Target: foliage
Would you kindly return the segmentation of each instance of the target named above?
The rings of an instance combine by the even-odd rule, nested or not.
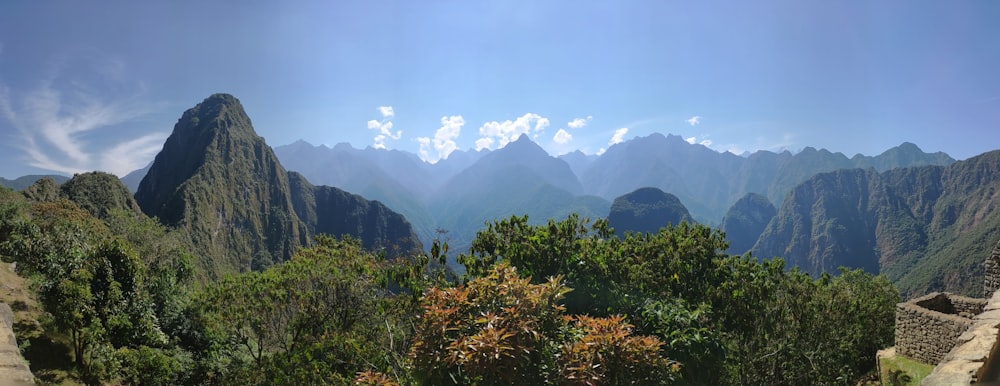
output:
[[[402,319],[413,306],[407,305],[411,298],[391,296],[386,292],[391,263],[363,251],[358,240],[348,238],[341,240],[321,235],[313,247],[300,250],[292,259],[261,272],[251,272],[226,278],[207,287],[198,298],[213,330],[223,337],[224,345],[219,352],[229,364],[223,379],[237,379],[255,384],[295,384],[340,383],[348,381],[358,372],[369,370],[383,371],[399,367],[398,360],[407,347],[404,333],[408,328]]]
[[[554,277],[541,284],[530,284],[530,279],[520,277],[515,268],[503,263],[494,267],[485,275],[457,288],[428,290],[422,301],[424,312],[420,319],[410,356],[413,360],[414,376],[422,384],[521,384],[547,382],[559,384],[626,384],[631,383],[654,384],[669,383],[677,369],[672,362],[660,356],[661,341],[653,336],[632,336],[632,326],[624,322],[624,317],[597,318],[585,316],[565,317],[565,309],[559,302],[569,289],[562,285],[560,277]]]
[[[723,255],[727,245],[721,232],[699,225],[682,224],[665,228],[656,234],[629,234],[623,241],[610,236],[612,232],[602,220],[592,223],[572,216],[563,221],[533,227],[521,216],[493,223],[476,237],[471,255],[459,257],[471,275],[481,275],[500,261],[540,277],[561,275],[574,290],[566,299],[568,313],[598,315],[624,314],[636,322],[639,333],[655,335],[666,343],[660,350],[681,361],[682,381],[694,384],[797,384],[840,383],[853,380],[871,369],[875,350],[892,344],[894,306],[899,300],[899,294],[886,277],[870,275],[859,270],[845,270],[835,277],[827,275],[814,279],[795,269],[788,271],[781,259],[758,261],[754,258]]]

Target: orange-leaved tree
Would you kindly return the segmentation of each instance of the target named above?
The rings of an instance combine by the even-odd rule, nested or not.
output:
[[[423,311],[410,353],[413,364],[413,377],[424,384],[573,384],[590,385],[627,383],[670,384],[679,370],[676,363],[664,358],[659,351],[663,342],[652,336],[632,336],[632,326],[626,323],[624,317],[595,318],[583,316],[567,317],[560,301],[570,289],[563,285],[560,277],[553,277],[540,284],[531,284],[530,278],[521,278],[514,267],[501,262],[485,275],[457,288],[428,290],[423,299]]]

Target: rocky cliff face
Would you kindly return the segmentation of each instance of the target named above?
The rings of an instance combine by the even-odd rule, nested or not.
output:
[[[422,249],[421,245],[409,222],[400,214],[393,211],[378,201],[370,201],[358,195],[352,194],[334,187],[324,186],[313,186],[298,173],[289,172],[289,180],[292,188],[294,205],[296,213],[303,221],[312,234],[351,235],[361,240],[363,247],[369,250],[386,252],[386,256],[393,257]]]
[[[755,245],[754,254],[766,258],[777,256],[786,258],[790,266],[797,266],[811,273],[835,272],[838,266],[856,267],[885,274],[897,284],[904,296],[939,291],[947,291],[979,296],[983,280],[982,256],[988,255],[1000,236],[1000,155],[998,150],[946,166],[926,166],[890,170],[879,174],[874,169],[854,169],[816,175],[791,191]]]
[[[764,195],[749,193],[740,199],[728,210],[721,227],[725,233],[730,243],[728,253],[741,255],[751,250],[751,249],[770,221],[776,215],[776,209],[770,201]]]
[[[609,224],[621,238],[625,232],[654,233],[668,224],[678,224],[683,221],[692,222],[691,215],[678,198],[672,194],[666,193],[656,188],[639,188],[632,192],[617,198],[613,201],[608,218]]]
[[[145,214],[157,217],[165,224],[186,229],[199,253],[215,258],[208,271],[216,273],[257,269],[285,259],[307,240],[307,233],[294,213],[286,172],[262,138],[256,135],[249,118],[236,98],[225,94],[214,94],[183,114],[138,188],[135,197]]]
[[[341,221],[347,224],[368,220],[362,216],[351,216],[354,206],[368,202],[359,197],[352,201],[343,203],[342,211],[333,211],[327,201],[315,199],[315,188],[303,180],[292,186],[289,174],[281,165],[270,147],[255,132],[239,101],[231,95],[215,94],[184,113],[140,184],[135,197],[144,212],[166,224],[185,229],[209,276],[262,268],[290,257],[299,246],[306,244],[317,231],[337,235],[348,234],[360,238],[367,245],[378,245],[376,234],[383,238],[377,221],[365,228],[319,229],[327,221]],[[398,215],[385,223],[409,229],[409,224]]]

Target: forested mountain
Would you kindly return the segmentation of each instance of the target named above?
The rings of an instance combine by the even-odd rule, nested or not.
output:
[[[74,202],[93,216],[102,219],[107,219],[112,211],[122,210],[136,214],[142,213],[138,204],[127,187],[114,175],[101,172],[88,172],[74,175],[71,179],[61,185],[60,189],[64,196]]]
[[[332,188],[316,187],[301,183],[293,190],[287,173],[269,146],[254,131],[251,123],[238,100],[227,94],[215,94],[184,113],[140,184],[135,197],[144,212],[168,225],[184,229],[201,258],[201,263],[210,275],[259,269],[287,259],[318,230],[329,231],[341,230],[362,240],[369,246],[391,242],[403,247],[419,245],[417,241],[402,239],[385,240],[386,232],[378,226],[391,223],[394,234],[409,235],[413,233],[398,231],[411,226],[401,217],[370,219],[364,217],[388,215],[391,211],[348,208],[337,205],[356,205],[364,201],[354,197],[338,201]],[[323,227],[328,215],[342,216],[343,226]],[[315,221],[306,223],[299,217],[298,212],[315,214]],[[348,226],[356,222],[365,223],[371,226]],[[321,199],[315,196],[321,190]]]
[[[27,175],[10,180],[0,177],[0,186],[15,190],[22,190],[30,186],[40,179],[47,177],[52,179],[56,184],[60,184],[68,180],[69,177],[58,175]]]
[[[844,265],[885,273],[896,283],[904,294],[918,294],[936,290],[946,290],[978,296],[982,281],[982,262],[1000,236],[1000,192],[1000,152],[994,151],[946,166],[928,166],[896,169],[880,173],[870,170],[843,170],[817,175],[796,187],[788,196],[753,248],[758,257],[784,256],[789,263],[813,273],[834,272],[837,266]]]
[[[689,222],[693,221],[688,211],[676,196],[662,191],[656,188],[647,187],[638,189],[615,199],[611,206],[610,211],[607,217],[609,224],[620,238],[627,232],[646,233],[656,233],[661,228],[670,224],[678,225],[683,221]]]

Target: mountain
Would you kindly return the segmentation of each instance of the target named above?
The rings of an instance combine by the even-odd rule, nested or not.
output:
[[[152,161],[144,167],[133,171],[120,178],[121,182],[127,187],[129,191],[135,193],[138,189],[138,187],[142,180],[148,172],[152,165]]]
[[[110,212],[116,209],[124,210],[135,213],[141,213],[141,209],[129,190],[115,175],[101,172],[88,172],[74,175],[71,179],[59,186],[62,194],[87,211],[96,218],[107,219]]]
[[[330,186],[313,186],[300,174],[289,171],[289,180],[296,214],[313,234],[352,235],[360,239],[364,248],[370,250],[388,249],[387,256],[397,256],[422,249],[420,242],[409,223],[404,216],[393,211],[378,201],[370,201],[361,196]]]
[[[409,220],[420,239],[428,243],[434,237],[435,231],[434,221],[425,204],[425,199],[442,179],[430,171],[427,165],[413,154],[399,151],[368,148],[356,150],[344,142],[331,148],[324,146],[315,146],[303,141],[275,148],[275,153],[288,170],[296,171],[315,184],[332,186],[376,200],[380,201],[393,210],[402,214]]]
[[[912,143],[904,143],[873,157],[859,155],[849,158],[842,154],[808,147],[795,154],[786,151],[779,153],[759,151],[743,157],[728,153],[720,153],[698,144],[689,144],[681,136],[653,134],[611,146],[605,153],[591,162],[579,177],[586,192],[609,199],[639,187],[651,186],[676,195],[690,210],[695,219],[704,223],[718,223],[724,216],[727,209],[747,193],[763,194],[772,202],[781,202],[791,189],[818,173],[855,168],[872,168],[880,172],[899,167],[930,165],[949,165],[955,161],[943,153],[925,153]]]
[[[704,146],[690,144],[678,136],[655,133],[645,137],[641,137],[612,146],[589,166],[580,178],[587,192],[609,200],[642,187],[654,187],[677,196],[692,212],[696,220],[707,223],[715,222],[722,217],[726,207],[731,204],[730,199],[735,193],[735,188],[727,182],[736,174],[744,159],[730,153],[718,153]]]
[[[727,212],[722,222],[721,229],[725,232],[730,245],[727,253],[743,255],[751,249],[770,221],[776,214],[776,209],[766,196],[754,193],[748,193],[737,201]]]
[[[626,232],[649,233],[655,233],[668,224],[678,224],[683,221],[691,222],[692,218],[687,210],[677,197],[656,188],[647,187],[638,189],[615,199],[611,206],[608,216],[609,225],[614,228],[617,235],[622,238]]]
[[[437,227],[449,231],[447,236],[456,251],[465,251],[475,234],[486,222],[515,215],[528,215],[531,223],[540,223],[552,218],[563,218],[574,211],[584,217],[594,218],[603,217],[609,209],[609,203],[601,198],[583,195],[581,185],[566,162],[548,155],[545,151],[526,136],[522,137],[500,149],[490,152],[443,184],[427,207],[435,214]]]
[[[298,247],[307,243],[317,231],[328,232],[336,236],[348,234],[360,239],[366,246],[380,246],[390,242],[385,238],[401,234],[409,236],[410,225],[399,215],[359,197],[341,197],[346,193],[327,187],[313,186],[297,175],[290,175],[283,167],[270,147],[256,133],[240,102],[229,94],[214,94],[184,113],[138,187],[135,198],[144,213],[159,218],[164,224],[184,229],[200,258],[199,262],[209,276],[258,269],[289,258]],[[420,243],[410,239],[390,241],[405,248]],[[339,222],[342,226],[330,225]]]
[[[587,169],[599,156],[595,155],[588,155],[579,150],[575,150],[575,151],[558,156],[558,158],[566,162],[577,176],[581,176]]]
[[[811,273],[834,272],[839,265],[864,268],[869,271],[883,273],[893,280],[904,295],[920,294],[932,291],[948,291],[980,296],[983,271],[982,263],[1000,236],[1000,151],[994,151],[946,166],[926,166],[894,169],[880,173],[872,169],[843,170],[816,175],[795,188],[788,196],[753,248],[758,257],[783,256],[792,265],[800,267]]]
[[[308,234],[293,208],[287,174],[263,139],[254,132],[251,122],[237,99],[227,94],[214,94],[184,113],[140,184],[135,196],[144,213],[152,217],[157,217],[165,224],[186,230],[198,252],[213,259],[208,267],[210,273],[237,272],[261,268],[286,259],[300,246],[306,243]]]
[[[62,175],[27,175],[11,180],[0,177],[0,186],[6,187],[15,190],[23,190],[35,183],[35,182],[44,178],[48,178],[52,179],[54,183],[58,185],[67,181],[70,178]]]

